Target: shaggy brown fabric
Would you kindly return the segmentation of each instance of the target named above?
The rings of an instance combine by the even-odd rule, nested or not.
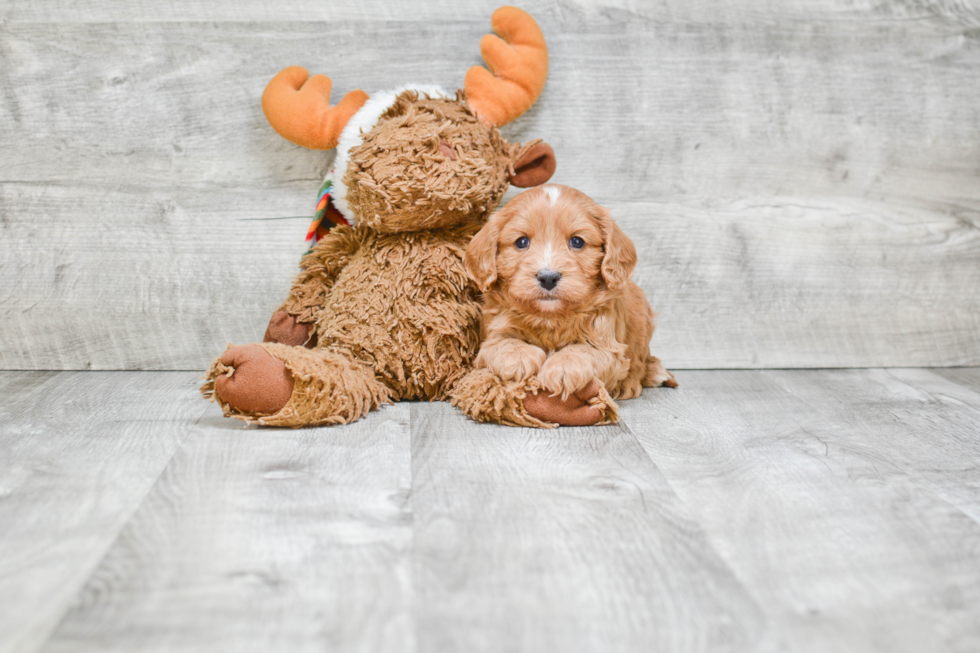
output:
[[[524,397],[540,388],[533,377],[526,382],[503,382],[485,367],[472,371],[462,379],[453,390],[451,403],[476,421],[501,423],[506,425],[551,428],[558,425],[537,419],[526,412],[524,405]]]
[[[344,182],[348,187],[347,200],[351,207],[357,206],[358,222],[381,232],[390,232],[439,228],[470,220],[485,220],[501,199],[509,184],[509,174],[520,147],[504,142],[496,128],[486,128],[463,101],[462,92],[457,92],[457,101],[420,97],[412,90],[400,95],[359,146],[353,149]],[[456,158],[444,156],[442,146],[453,149]]]
[[[547,395],[535,377],[522,381],[505,382],[485,368],[478,368],[466,375],[454,388],[451,400],[452,404],[476,421],[498,423],[514,426],[549,428],[560,426],[557,422],[547,421],[547,417],[561,415],[563,423],[570,425],[603,425],[618,421],[618,408],[603,386],[597,383],[565,400]],[[546,419],[540,419],[530,414],[527,409],[529,404],[536,408],[535,412]]]
[[[315,248],[302,259],[300,264],[301,270],[294,283],[287,298],[278,310],[287,312],[295,317],[298,322],[310,324],[314,323],[316,314],[323,308],[327,294],[333,286],[339,274],[350,262],[352,256],[358,251],[360,240],[352,227],[345,225],[339,225],[330,230],[327,235],[318,242]]]
[[[225,415],[266,426],[300,427],[310,425],[339,424],[351,422],[384,403],[390,402],[388,389],[375,378],[366,368],[335,352],[322,350],[314,351],[277,344],[246,345],[245,348],[263,348],[274,357],[284,362],[294,385],[288,401],[276,411],[251,409],[220,392],[222,376],[230,372],[237,377],[238,369],[233,370],[220,359],[212,365],[202,390],[206,397],[214,397],[222,408]]]
[[[462,262],[463,251],[479,225],[473,223],[447,229],[391,234],[374,233],[368,227],[359,225],[356,229],[362,240],[360,248],[324,299],[324,308],[316,317],[316,330],[319,336],[318,348],[341,348],[374,372],[390,389],[395,399],[445,399],[449,387],[468,370],[478,348],[480,309],[477,291],[468,277]]]
[[[470,367],[479,345],[478,325],[480,312],[476,289],[468,279],[462,261],[463,251],[479,225],[471,224],[448,229],[382,235],[360,225],[354,231],[361,242],[322,300],[325,310],[314,313],[318,341],[315,350],[271,344],[262,345],[292,372],[297,384],[289,403],[274,415],[264,418],[243,404],[235,405],[225,413],[267,425],[300,426],[307,424],[346,423],[379,404],[378,398],[409,399],[447,399],[449,390]],[[306,271],[297,279],[286,305],[320,292],[322,280]],[[305,260],[317,259],[321,248],[331,250],[332,233],[328,235]],[[352,403],[340,402],[335,395],[350,391]],[[213,368],[209,378],[221,374]],[[266,390],[255,385],[256,394]]]

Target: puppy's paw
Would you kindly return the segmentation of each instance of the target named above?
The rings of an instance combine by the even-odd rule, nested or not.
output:
[[[475,363],[478,367],[485,366],[504,381],[522,381],[532,377],[539,371],[547,356],[543,350],[532,345],[518,341],[497,344],[487,351],[481,350]]]
[[[651,355],[647,361],[647,370],[642,382],[643,387],[664,387],[677,388],[678,384],[673,374],[666,370],[659,359]]]
[[[564,349],[556,352],[547,358],[537,376],[542,386],[553,395],[559,395],[565,400],[572,394],[586,387],[596,376],[593,359],[586,353],[569,349]]]
[[[613,395],[616,399],[632,399],[640,396],[642,392],[642,386],[639,379],[633,379],[629,380],[624,380],[619,387],[618,392],[614,392]]]

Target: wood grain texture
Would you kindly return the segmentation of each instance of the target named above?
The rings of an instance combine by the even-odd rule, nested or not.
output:
[[[20,373],[0,372],[0,574],[0,653],[22,653],[36,650],[48,637],[91,574],[205,408],[196,398],[195,375],[186,373]]]
[[[41,4],[24,0],[8,0],[0,11],[0,17],[9,21],[71,23],[105,22],[206,21],[210,22],[342,20],[359,21],[394,20],[412,22],[463,20],[480,13],[488,15],[501,4],[500,0],[429,0],[416,4],[393,3],[382,0],[363,0],[359,2],[319,2],[315,0],[291,0],[274,7],[262,1],[191,3],[170,0],[161,2],[106,0],[82,6],[65,0],[50,0]],[[584,15],[594,20],[612,16],[618,19],[638,18],[685,22],[743,22],[858,20],[871,22],[910,21],[939,24],[980,26],[980,9],[970,0],[824,0],[816,3],[808,0],[671,0],[610,2],[599,0],[528,0],[520,5],[539,20],[557,19],[570,15]]]
[[[399,403],[347,427],[303,430],[244,429],[238,422],[222,418],[214,405],[198,424],[74,602],[42,651],[378,651],[413,652],[412,604],[409,407]]]
[[[980,409],[955,397],[970,392],[925,371],[846,370],[836,371],[690,372],[680,375],[678,392],[646,391],[642,398],[621,405],[623,419],[706,532],[708,538],[762,608],[771,626],[770,641],[778,650],[970,651],[980,646],[980,527],[975,506],[980,493],[978,425]]]
[[[640,399],[621,402],[622,425],[542,431],[474,424],[446,404],[399,403],[348,426],[298,430],[244,428],[198,398],[194,372],[0,372],[0,652],[73,651],[535,651],[807,651],[973,652],[980,646],[980,439],[980,395],[967,381],[980,378],[980,368],[954,370],[691,371],[679,374],[680,389],[647,389]]]
[[[910,467],[922,484],[980,524],[980,438],[980,391],[922,369],[896,369],[888,372],[910,388],[902,390],[911,394],[910,401],[905,402],[902,410],[895,408],[887,411],[879,401],[875,407],[878,415],[899,419],[915,432],[915,437],[896,443],[889,439],[889,447],[901,453],[905,466]],[[927,406],[936,406],[944,419],[938,421],[922,409]],[[919,451],[924,441],[931,444],[925,452]],[[977,379],[980,371],[973,367],[973,378]]]
[[[412,449],[418,641],[421,651],[750,651],[763,633],[758,608],[709,545],[661,475],[630,434],[620,427],[570,428],[548,431],[469,423],[447,404],[412,404]]]
[[[943,366],[980,364],[980,330],[975,289],[980,267],[980,161],[979,8],[962,0],[883,2],[860,0],[640,3],[560,0],[526,6],[541,22],[552,52],[548,86],[535,108],[504,131],[512,141],[543,137],[559,154],[557,181],[578,187],[613,208],[643,254],[638,276],[663,318],[654,346],[673,367]],[[370,91],[414,80],[456,87],[468,66],[480,63],[477,46],[495,2],[432,2],[419,5],[296,2],[283,5],[157,3],[77,5],[9,1],[0,11],[0,367],[10,369],[202,369],[227,343],[255,340],[289,285],[315,191],[332,157],[292,146],[267,127],[257,101],[267,80],[281,67],[299,63],[332,76],[337,95],[360,86]]]
[[[933,373],[968,389],[980,396],[980,368],[950,368],[948,369],[933,369],[928,371]]]
[[[652,348],[672,368],[749,367],[839,367],[851,365],[963,365],[980,359],[980,280],[980,231],[959,219],[913,206],[892,209],[879,203],[786,200],[780,207],[740,202],[708,209],[665,203],[607,203],[619,223],[635,241],[641,260],[635,276],[660,317]],[[200,191],[183,194],[86,191],[83,197],[58,187],[17,185],[0,188],[0,198],[11,197],[24,208],[6,213],[8,230],[24,235],[0,253],[0,269],[10,271],[9,281],[0,286],[0,342],[0,367],[15,368],[202,368],[228,344],[258,340],[294,275],[306,218],[266,220],[277,201],[292,202],[288,192],[241,192],[231,205],[212,206],[209,195]],[[113,207],[103,214],[104,226],[95,231],[73,220],[43,239],[43,225],[59,219],[60,206],[70,198],[80,210],[98,211],[106,199]],[[130,224],[129,216],[141,211],[155,216],[138,225]],[[125,245],[117,243],[118,233],[129,233]],[[43,249],[30,241],[44,239]]]
[[[0,367],[19,369],[42,368],[110,368],[202,369],[230,343],[259,341],[273,311],[286,296],[302,250],[302,234],[309,223],[307,218],[266,220],[278,204],[292,201],[285,192],[240,190],[226,204],[216,203],[211,193],[198,190],[69,189],[48,185],[4,184],[0,189],[0,202],[17,205],[4,213],[5,234],[16,233],[11,246],[0,247],[0,313]],[[100,225],[70,218],[66,205],[81,214],[100,215]],[[59,228],[45,231],[54,222]]]
[[[773,198],[768,202],[740,201],[704,209],[669,203],[607,203],[618,222],[634,240],[641,261],[634,276],[660,317],[651,348],[671,368],[784,368],[788,367],[909,366],[935,360],[934,365],[968,365],[980,359],[980,272],[980,222],[970,222],[911,203],[890,205],[869,201],[791,198]]]
[[[980,122],[979,91],[969,82],[980,58],[980,48],[969,30],[940,29],[916,22],[873,25],[846,22],[689,25],[611,12],[596,15],[571,12],[546,28],[552,53],[547,88],[531,111],[505,130],[515,140],[543,138],[556,147],[560,180],[604,200],[690,200],[710,204],[714,200],[773,195],[829,195],[911,198],[976,210],[977,142],[972,138]],[[479,64],[478,40],[487,29],[487,13],[472,11],[467,20],[417,24],[397,21],[304,23],[3,24],[0,130],[7,145],[0,160],[0,181],[137,184],[141,185],[205,184],[217,192],[252,186],[278,186],[301,180],[316,185],[329,165],[327,155],[288,144],[266,124],[258,102],[265,84],[280,68],[298,63],[331,76],[338,94],[359,87],[369,92],[414,81],[457,88],[469,66]]]

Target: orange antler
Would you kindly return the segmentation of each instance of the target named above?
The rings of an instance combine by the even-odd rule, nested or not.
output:
[[[547,45],[540,29],[532,17],[522,10],[515,7],[506,6],[497,9],[492,15],[491,26],[496,35],[486,34],[481,41],[481,54],[490,70],[479,66],[471,67],[466,74],[464,86],[467,97],[467,102],[487,125],[502,126],[516,119],[534,104],[544,87],[547,75],[548,63]]]
[[[281,70],[268,84],[262,96],[262,106],[267,119],[276,132],[292,142],[311,149],[331,149],[336,147],[341,131],[350,119],[368,99],[368,95],[362,90],[350,91],[334,108],[329,105],[332,83],[328,77],[321,75],[310,77],[307,70],[298,65]]]

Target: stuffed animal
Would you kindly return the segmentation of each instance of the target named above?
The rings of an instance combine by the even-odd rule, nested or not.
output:
[[[509,144],[497,130],[531,108],[544,87],[549,59],[545,40],[535,21],[519,8],[501,7],[492,16],[493,35],[484,36],[480,49],[490,71],[477,65],[467,72],[463,91],[451,94],[432,86],[408,86],[370,96],[353,90],[332,108],[329,103],[332,80],[297,67],[284,69],[271,80],[263,95],[263,110],[274,129],[287,139],[310,149],[337,149],[335,165],[321,188],[316,223],[309,236],[315,244],[301,262],[301,271],[283,305],[273,314],[263,343],[230,347],[211,366],[201,392],[219,402],[225,415],[264,425],[293,427],[350,422],[388,401],[404,399],[447,400],[471,368],[479,346],[480,292],[468,276],[462,259],[468,243],[500,201],[509,184],[527,188],[547,182],[555,170],[555,154],[546,143]],[[465,395],[487,396],[508,404],[502,419],[517,423],[529,419],[522,402],[532,388],[513,388],[490,376],[468,382]],[[542,397],[544,413],[563,407]]]

